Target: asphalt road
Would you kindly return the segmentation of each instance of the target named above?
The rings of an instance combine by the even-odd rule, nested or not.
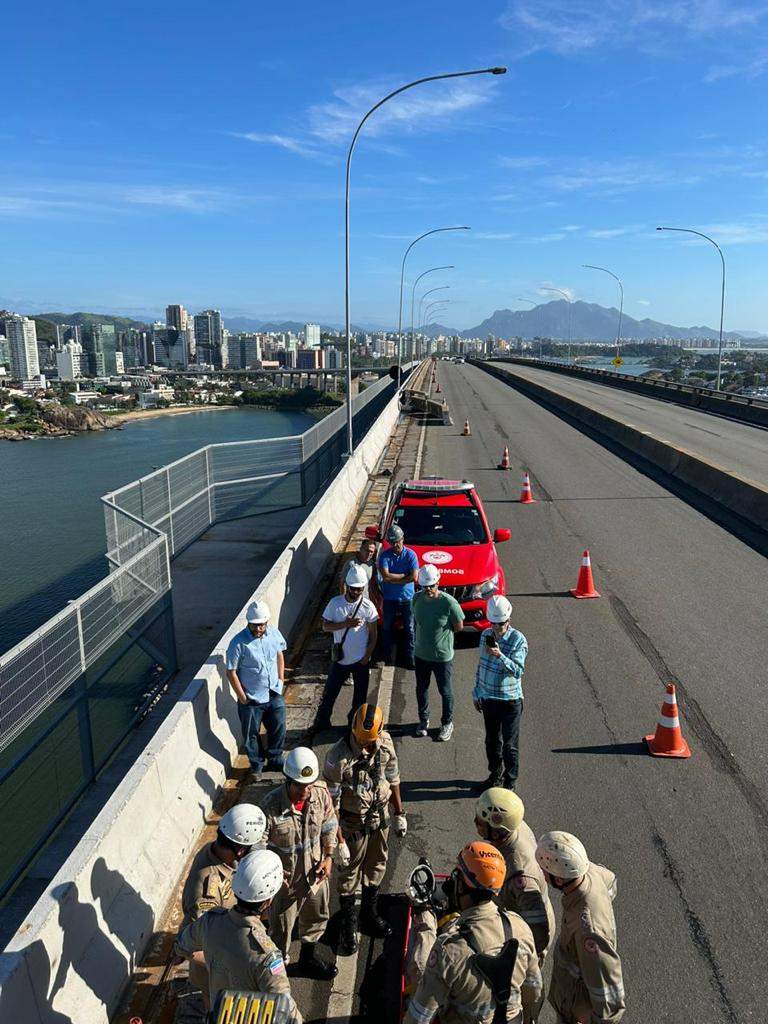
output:
[[[592,858],[618,873],[616,912],[631,1022],[766,1022],[764,930],[768,911],[765,882],[768,859],[767,679],[766,559],[617,457],[532,401],[474,367],[440,364],[438,373],[457,427],[429,427],[422,472],[473,479],[483,499],[492,527],[511,527],[512,541],[499,546],[516,624],[529,638],[519,787],[533,831],[560,828],[579,834]],[[398,744],[410,833],[402,843],[394,839],[385,890],[397,894],[420,854],[428,854],[436,868],[450,867],[459,848],[474,835],[472,784],[486,776],[482,725],[470,697],[477,657],[475,640],[461,639],[454,672],[456,733],[447,745],[413,737],[416,709],[413,673],[396,674],[390,720]],[[684,733],[694,753],[689,761],[659,761],[646,754],[640,739],[654,729],[666,681],[677,682]],[[396,950],[363,944],[356,982],[367,1000],[367,1019],[375,1019],[396,963]],[[576,602],[566,591],[575,584],[581,550],[589,547],[601,600]],[[306,1019],[323,1019],[327,987],[299,985]],[[537,505],[522,506],[518,502],[522,467],[530,468]],[[512,472],[496,471],[504,443],[509,443]],[[459,436],[464,417],[470,418],[472,437]],[[433,695],[432,721],[440,718]],[[555,1021],[548,1007],[541,1022]]]
[[[588,380],[573,378],[542,369],[519,365],[499,364],[501,368],[538,383],[576,400],[583,401],[605,413],[647,431],[664,440],[697,454],[726,468],[768,486],[768,431],[714,414],[688,408]]]

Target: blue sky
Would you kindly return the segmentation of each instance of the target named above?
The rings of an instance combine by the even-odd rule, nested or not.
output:
[[[0,113],[0,302],[17,308],[154,312],[177,300],[193,310],[213,305],[231,314],[341,321],[343,310],[343,172],[346,146],[359,116],[389,89],[423,75],[506,63],[509,73],[420,86],[380,110],[364,129],[352,167],[352,319],[391,326],[396,320],[400,259],[409,240],[432,227],[468,223],[473,231],[439,235],[412,250],[411,272],[451,263],[457,269],[432,276],[433,284],[451,284],[446,322],[465,328],[523,295],[543,302],[549,284],[589,301],[616,304],[616,286],[607,276],[580,268],[584,262],[607,266],[624,278],[627,313],[684,325],[717,323],[720,262],[711,246],[653,230],[660,223],[698,228],[717,237],[729,263],[726,328],[768,330],[768,155],[766,103],[768,80],[768,5],[747,0],[483,0],[479,3],[389,0],[388,4],[199,2],[133,3],[120,10],[87,1],[14,6],[4,14],[3,103]]]

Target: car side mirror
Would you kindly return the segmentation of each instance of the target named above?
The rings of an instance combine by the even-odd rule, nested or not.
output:
[[[378,527],[374,526],[367,526],[365,529],[365,536],[367,539],[376,541],[379,540],[379,531]]]
[[[508,541],[511,539],[511,530],[507,528],[497,528],[494,532],[493,539],[495,544]]]

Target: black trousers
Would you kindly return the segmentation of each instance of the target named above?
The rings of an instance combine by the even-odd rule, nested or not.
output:
[[[489,771],[492,776],[504,777],[504,781],[511,784],[516,782],[519,772],[519,742],[520,722],[523,706],[523,699],[511,700],[484,699],[481,704],[485,728],[485,745]]]
[[[370,670],[369,664],[356,663],[345,665],[334,661],[330,666],[328,675],[316,719],[317,723],[326,724],[330,722],[334,706],[344,682],[351,674],[353,679],[353,686],[352,705],[347,717],[350,723],[357,708],[366,702],[369,682]]]

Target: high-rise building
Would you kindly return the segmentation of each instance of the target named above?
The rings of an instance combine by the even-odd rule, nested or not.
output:
[[[344,365],[343,353],[340,349],[332,346],[328,346],[324,348],[325,358],[325,367],[328,369],[342,369]]]
[[[11,377],[21,380],[26,380],[39,376],[40,372],[37,343],[36,323],[33,319],[23,316],[14,314],[4,320],[4,325],[9,348]]]
[[[88,355],[84,352],[82,344],[76,341],[68,341],[56,351],[56,362],[59,379],[63,381],[73,381],[82,377],[88,372]]]
[[[310,348],[316,348],[320,346],[320,328],[318,324],[308,323],[304,325],[305,347]]]
[[[171,304],[166,307],[166,326],[175,328],[180,331],[185,331],[189,322],[189,314],[183,305],[177,304]]]
[[[223,325],[221,315],[218,310],[204,310],[194,316],[194,326],[196,350],[196,362],[213,365],[217,369],[222,369],[222,357],[221,350],[223,338]]]
[[[83,347],[88,355],[89,373],[93,376],[114,376],[117,372],[116,359],[117,343],[115,325],[106,323],[93,323],[84,326],[82,333],[82,341]]]
[[[8,341],[4,334],[0,334],[0,367],[4,368],[8,366],[10,361],[10,355]]]
[[[324,360],[325,352],[320,348],[305,348],[298,350],[296,366],[297,369],[308,370],[323,369],[325,364]]]
[[[152,337],[152,363],[171,369],[186,369],[188,365],[187,338],[187,332],[176,328],[161,325],[157,325],[153,328]]]

